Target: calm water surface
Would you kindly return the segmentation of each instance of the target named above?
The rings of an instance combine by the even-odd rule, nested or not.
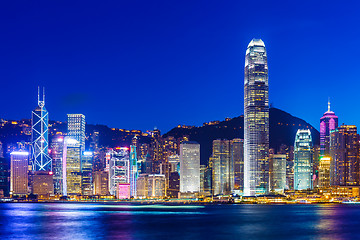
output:
[[[124,204],[77,203],[1,203],[0,208],[0,239],[129,239],[263,239],[360,239],[360,206],[350,205],[209,205],[205,206],[189,205],[146,205]]]

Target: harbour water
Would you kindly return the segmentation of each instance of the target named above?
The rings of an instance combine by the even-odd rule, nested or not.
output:
[[[0,239],[65,239],[69,240],[80,239],[212,239],[360,239],[360,205],[224,205],[167,205],[157,204],[153,205],[96,203],[1,203],[0,208]]]

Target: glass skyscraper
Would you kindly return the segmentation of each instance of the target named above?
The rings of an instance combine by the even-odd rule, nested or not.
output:
[[[48,113],[45,107],[45,95],[43,90],[43,97],[40,101],[40,90],[38,90],[38,105],[32,112],[32,158],[31,156],[32,162],[32,171],[52,171],[52,162],[50,156],[49,158],[48,149]]]
[[[333,111],[330,110],[330,102],[328,102],[328,111],[323,114],[323,115],[320,119],[320,155],[321,157],[325,156],[329,156],[330,152],[330,132],[338,127],[338,118]]]
[[[85,115],[81,114],[68,114],[68,121],[67,125],[68,131],[68,135],[69,137],[78,141],[81,147],[81,151],[84,151],[85,149]]]
[[[219,140],[213,140],[213,151],[211,159],[213,173],[212,175],[213,179],[212,184],[213,182],[213,195],[224,194],[230,194],[234,189],[234,166],[233,159],[231,156],[231,140],[223,140],[217,139]]]
[[[267,55],[264,42],[260,39],[253,39],[249,44],[246,52],[245,63],[244,92],[244,196],[254,196],[258,194],[263,194],[269,192],[269,163],[268,159],[269,141],[269,126],[268,77]]]
[[[311,133],[309,129],[304,129],[306,130],[299,129],[296,134],[294,146],[294,190],[301,190],[312,189],[312,177],[313,173],[312,168],[312,140]]]

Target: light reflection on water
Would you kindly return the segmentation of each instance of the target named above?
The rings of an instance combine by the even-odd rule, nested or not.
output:
[[[0,239],[133,239],[224,239],[229,238],[244,239],[354,239],[360,235],[360,206],[332,205],[210,205],[206,206],[190,205],[163,205],[113,204],[69,203],[52,203],[48,204],[34,203],[2,203],[0,207]]]

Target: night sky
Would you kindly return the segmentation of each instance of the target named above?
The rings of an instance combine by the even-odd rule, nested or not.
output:
[[[327,99],[331,96],[332,108],[339,117],[339,123],[360,125],[359,96],[360,17],[358,1],[342,1],[337,6],[329,1],[149,1],[123,0],[119,1],[33,1],[1,1],[0,6],[0,118],[11,119],[29,118],[37,103],[37,85],[46,87],[46,105],[51,119],[65,121],[67,113],[84,113],[88,123],[98,123],[118,128],[148,130],[156,127],[165,132],[178,124],[199,125],[207,121],[218,120],[243,114],[243,84],[245,50],[252,38],[260,38],[265,42],[268,54],[270,94],[270,104],[305,120],[319,129],[319,119],[327,109]]]

